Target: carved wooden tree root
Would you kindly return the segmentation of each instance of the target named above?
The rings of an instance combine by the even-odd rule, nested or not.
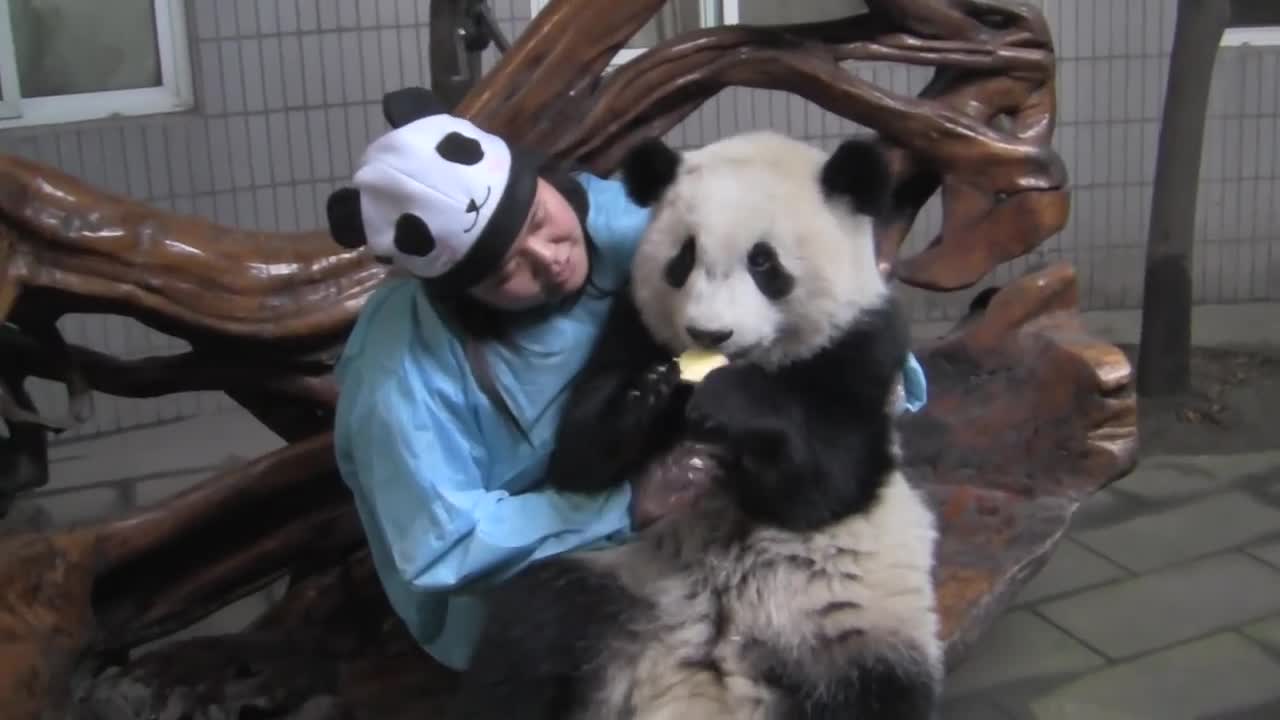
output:
[[[232,716],[243,705],[277,717],[431,717],[449,687],[392,616],[373,577],[350,498],[335,474],[329,429],[336,393],[328,373],[356,314],[385,271],[363,254],[341,250],[322,233],[270,234],[240,232],[111,197],[61,173],[15,158],[0,157],[0,316],[0,411],[15,430],[0,451],[27,468],[42,466],[45,430],[68,423],[42,416],[20,389],[23,377],[65,380],[75,401],[89,388],[137,398],[199,388],[224,390],[292,444],[243,467],[216,474],[194,490],[124,520],[57,532],[0,538],[0,708],[17,720],[77,707],[115,719],[184,711],[192,718]],[[1062,227],[1066,216],[1065,171],[1050,146],[1054,116],[1053,49],[1043,17],[1034,8],[1007,0],[871,0],[872,13],[836,22],[777,28],[734,27],[686,34],[600,79],[610,57],[663,3],[659,0],[612,3],[554,0],[457,109],[483,125],[606,174],[640,138],[666,131],[721,88],[731,85],[785,88],[878,131],[893,154],[897,208],[878,232],[886,271],[917,287],[952,289],[971,285],[1002,261],[1025,253]],[[1132,467],[1136,446],[1136,414],[1127,361],[1118,350],[1089,338],[1078,323],[1074,274],[1058,265],[1012,283],[948,336],[916,350],[931,380],[926,411],[902,421],[910,473],[938,506],[943,528],[939,575],[944,631],[954,661],[1017,589],[1043,562],[1079,501]],[[192,343],[189,354],[127,362],[62,343],[53,323],[68,312],[122,313]],[[288,575],[291,590],[254,629],[234,636],[192,641],[137,658],[130,651]],[[919,98],[896,97],[843,71],[842,59],[883,59],[937,65],[938,72]],[[899,256],[903,239],[921,206],[939,188],[944,196],[944,227],[935,242],[916,255]],[[43,482],[36,472],[0,477],[0,496]]]

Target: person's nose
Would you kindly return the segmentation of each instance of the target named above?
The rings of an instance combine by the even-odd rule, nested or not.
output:
[[[556,252],[552,244],[543,238],[539,238],[529,243],[527,247],[530,257],[536,264],[549,266],[554,260],[556,256]]]

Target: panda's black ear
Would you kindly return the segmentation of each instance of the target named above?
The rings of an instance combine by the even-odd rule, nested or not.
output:
[[[330,234],[340,246],[350,249],[356,249],[364,246],[367,242],[363,224],[360,193],[355,187],[343,187],[332,193],[326,201],[326,212]]]
[[[661,138],[653,137],[643,141],[631,149],[624,157],[621,163],[621,175],[623,183],[630,198],[640,206],[647,207],[655,203],[675,179],[681,160],[680,154],[668,146]]]
[[[822,169],[820,181],[823,190],[827,195],[847,197],[856,212],[878,217],[887,210],[890,197],[890,170],[886,153],[875,140],[860,138],[847,140],[840,144],[828,159]]]
[[[435,95],[427,88],[413,86],[394,90],[383,95],[382,106],[384,117],[393,128],[398,128],[422,118],[446,112],[446,110]]]

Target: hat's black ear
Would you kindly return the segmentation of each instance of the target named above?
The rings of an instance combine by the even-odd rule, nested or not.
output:
[[[424,117],[444,113],[446,109],[429,89],[415,86],[396,90],[385,94],[382,103],[384,118],[394,128],[398,128]]]
[[[364,230],[359,190],[352,187],[343,187],[332,193],[326,203],[326,211],[330,234],[337,243],[345,248],[354,249],[364,246],[367,242]]]

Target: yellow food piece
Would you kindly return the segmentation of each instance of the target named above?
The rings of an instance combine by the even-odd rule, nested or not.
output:
[[[717,368],[728,363],[728,358],[720,353],[703,350],[690,350],[680,355],[677,359],[682,380],[694,383],[700,382],[708,373]]]

